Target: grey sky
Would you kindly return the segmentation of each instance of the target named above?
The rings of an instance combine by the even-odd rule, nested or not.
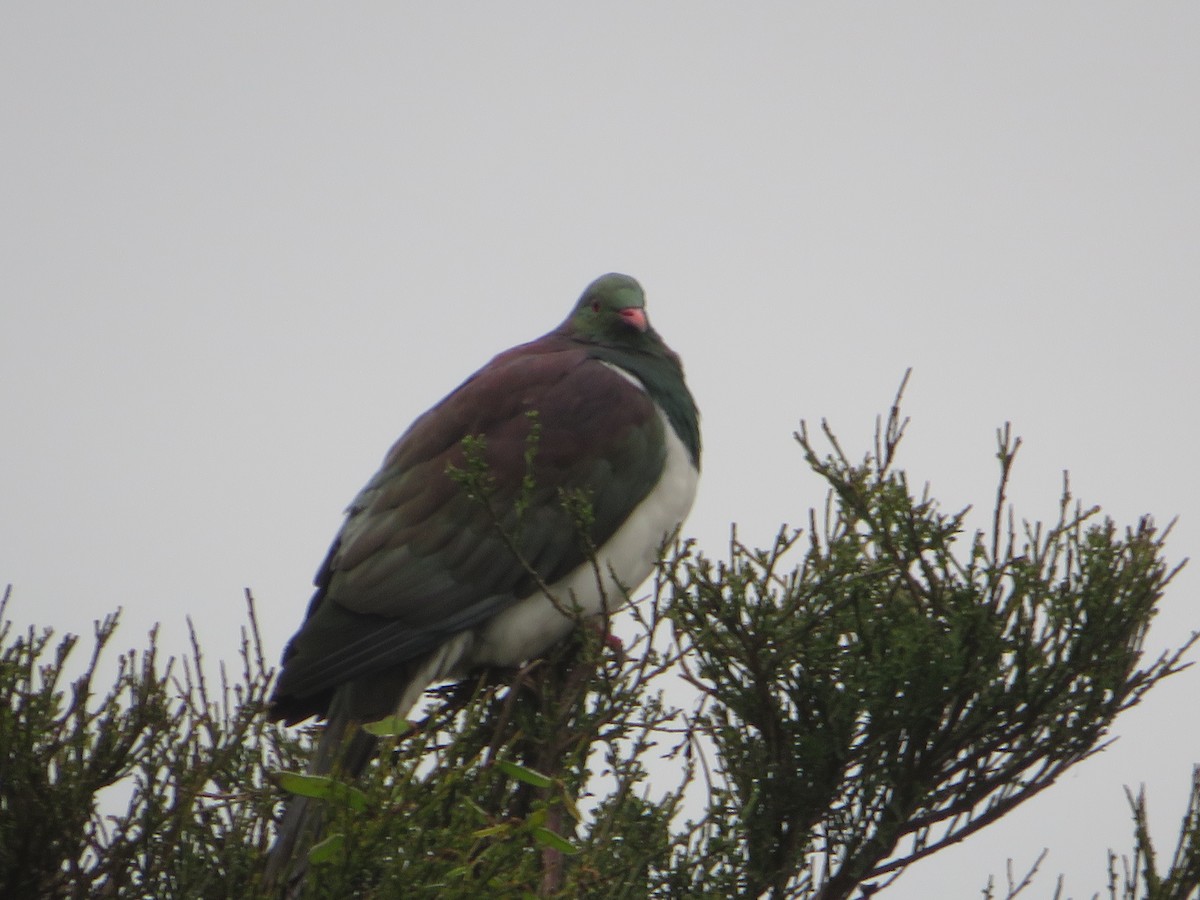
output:
[[[862,450],[906,367],[915,367],[906,410],[914,418],[901,463],[949,507],[988,507],[995,487],[994,429],[1008,419],[1025,439],[1013,494],[1019,516],[1052,517],[1066,467],[1076,496],[1130,525],[1143,513],[1181,518],[1170,545],[1177,559],[1200,548],[1197,310],[1200,273],[1200,8],[1197,4],[611,4],[589,11],[563,4],[294,6],[8,3],[0,13],[0,577],[16,586],[12,617],[88,633],[92,619],[123,605],[122,646],[139,643],[151,622],[162,621],[168,647],[182,650],[184,615],[194,616],[210,655],[233,656],[245,585],[255,589],[272,655],[300,622],[314,572],[348,502],[407,423],[498,350],[551,329],[595,274],[625,270],[646,285],[652,321],[683,357],[704,416],[705,472],[688,531],[718,555],[735,520],[744,539],[764,544],[782,520],[802,525],[824,495],[789,438],[799,419],[830,419],[848,447]],[[1106,849],[1128,847],[1130,827],[1122,786],[1147,783],[1159,840],[1173,841],[1192,765],[1200,761],[1197,672],[1187,671],[1121,720],[1119,743],[1004,822],[906,874],[887,897],[972,896],[1009,856],[1026,865],[1046,845],[1075,897],[1102,889]],[[1177,579],[1150,638],[1155,652],[1200,626],[1196,570]]]

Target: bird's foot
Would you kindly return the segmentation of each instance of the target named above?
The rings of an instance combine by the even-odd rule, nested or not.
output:
[[[607,629],[606,623],[599,621],[588,622],[590,628],[596,633],[603,645],[611,650],[619,665],[623,665],[626,660],[626,655],[623,641],[616,635]]]

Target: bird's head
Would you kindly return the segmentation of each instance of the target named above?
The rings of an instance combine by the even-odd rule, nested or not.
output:
[[[587,287],[569,316],[562,328],[570,337],[589,342],[637,347],[658,342],[658,336],[650,326],[645,310],[645,297],[641,285],[630,276],[617,273],[609,273],[598,278]]]

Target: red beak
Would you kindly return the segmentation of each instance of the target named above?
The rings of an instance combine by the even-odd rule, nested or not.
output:
[[[619,314],[624,321],[641,332],[645,332],[648,327],[648,322],[644,310],[636,307],[630,307],[619,310]]]

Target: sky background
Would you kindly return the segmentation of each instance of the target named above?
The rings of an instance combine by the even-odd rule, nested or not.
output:
[[[592,277],[616,269],[643,281],[653,323],[683,358],[704,418],[704,474],[687,532],[711,555],[723,554],[732,521],[747,543],[767,544],[782,521],[802,525],[825,495],[790,437],[800,420],[828,419],[854,454],[863,453],[907,366],[914,369],[905,407],[912,420],[899,462],[951,510],[974,503],[981,526],[995,494],[995,429],[1008,420],[1024,441],[1011,494],[1019,518],[1053,518],[1066,468],[1076,496],[1130,526],[1144,513],[1179,521],[1168,546],[1173,561],[1200,551],[1197,307],[1200,270],[1200,3],[1068,3],[583,4],[54,4],[5,2],[0,18],[0,581],[13,584],[12,619],[90,634],[92,620],[123,606],[119,647],[138,646],[157,621],[167,650],[182,651],[190,614],[210,658],[234,659],[247,586],[255,591],[269,653],[276,657],[302,618],[314,573],[349,501],[408,423],[496,352],[554,328]],[[1035,896],[1050,896],[1055,872],[1077,899],[1104,889],[1107,848],[1128,852],[1131,829],[1123,787],[1146,784],[1158,842],[1172,848],[1193,764],[1200,762],[1199,670],[1185,671],[1117,722],[1118,743],[985,832],[914,867],[885,897],[973,897],[1010,856],[1020,868],[1051,848]],[[1179,644],[1200,622],[1195,566],[1176,579],[1149,638],[1150,653]]]

